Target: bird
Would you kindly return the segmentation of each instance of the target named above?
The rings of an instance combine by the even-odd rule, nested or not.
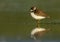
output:
[[[39,9],[35,6],[34,6],[30,8],[30,13],[33,18],[37,21],[37,27],[39,27],[39,23],[41,23],[39,21],[46,18],[50,18],[50,16],[49,16],[43,11]]]
[[[46,13],[41,10],[37,9],[37,7],[33,6],[32,8],[31,6],[30,13],[31,15],[34,19],[39,20],[46,18],[50,18]]]

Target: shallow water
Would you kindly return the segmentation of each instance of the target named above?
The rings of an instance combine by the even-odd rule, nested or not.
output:
[[[47,0],[1,0],[3,1],[0,0],[0,42],[60,42],[60,0],[49,0],[51,1]],[[29,10],[31,6],[36,6],[40,9],[41,9],[47,13],[51,18],[49,19],[45,19],[40,21],[40,27],[48,29],[49,28],[52,30],[48,32],[42,37],[41,41],[37,40],[39,41],[36,41],[32,39],[31,40],[30,34],[32,29],[36,28],[36,21],[30,16],[29,11]]]
[[[12,40],[8,39],[10,40],[0,40],[0,42],[60,42],[60,40],[15,40],[17,39]]]

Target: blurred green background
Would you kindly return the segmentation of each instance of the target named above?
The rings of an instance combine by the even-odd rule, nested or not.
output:
[[[30,7],[35,6],[39,8],[40,9],[41,9],[48,14],[51,18],[50,19],[46,19],[39,21],[42,23],[40,24],[42,28],[50,28],[51,30],[51,31],[47,33],[44,37],[44,38],[51,39],[60,39],[60,0],[0,0],[0,35],[8,36],[9,37],[13,37],[18,38],[16,37],[23,38],[30,38],[30,33],[32,29],[36,27],[35,23],[36,25],[36,21],[30,16],[29,11]]]

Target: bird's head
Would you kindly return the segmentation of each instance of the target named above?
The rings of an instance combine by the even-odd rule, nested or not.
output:
[[[30,11],[33,12],[37,9],[34,5],[33,7],[31,7]]]

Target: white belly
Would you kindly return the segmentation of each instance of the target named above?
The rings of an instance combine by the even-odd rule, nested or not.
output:
[[[38,20],[43,19],[46,17],[40,16],[35,15],[32,11],[31,16],[35,19],[40,19]]]

